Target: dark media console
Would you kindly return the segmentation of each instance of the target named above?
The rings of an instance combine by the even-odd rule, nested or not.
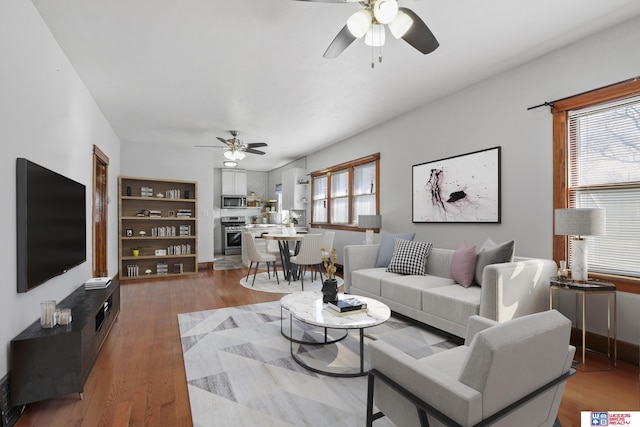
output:
[[[72,322],[67,326],[57,326],[51,329],[42,329],[39,319],[11,341],[10,358],[10,398],[12,405],[16,406],[71,393],[78,393],[82,396],[83,388],[105,340],[119,313],[120,307],[120,289],[118,281],[113,281],[107,289],[85,290],[84,284],[56,305],[60,308],[71,308]]]

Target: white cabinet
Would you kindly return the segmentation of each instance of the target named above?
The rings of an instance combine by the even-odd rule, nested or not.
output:
[[[247,178],[246,171],[242,170],[222,169],[222,195],[246,195],[247,191]]]
[[[283,209],[287,210],[289,209],[302,210],[307,209],[309,194],[309,178],[306,174],[305,170],[301,168],[292,168],[282,173],[282,201]]]

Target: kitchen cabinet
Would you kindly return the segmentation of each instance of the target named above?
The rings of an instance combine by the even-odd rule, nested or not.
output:
[[[292,209],[299,210],[307,210],[310,189],[309,188],[309,178],[306,174],[305,170],[301,168],[292,168],[282,173],[282,203],[283,209],[288,210]]]
[[[226,169],[222,169],[222,195],[247,195],[247,175],[245,170]]]

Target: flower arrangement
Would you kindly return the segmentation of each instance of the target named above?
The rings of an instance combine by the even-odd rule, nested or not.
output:
[[[323,264],[326,274],[327,280],[333,280],[335,277],[335,272],[337,271],[337,267],[335,265],[337,258],[336,251],[334,247],[329,254],[325,248],[321,248],[322,254],[322,260]]]

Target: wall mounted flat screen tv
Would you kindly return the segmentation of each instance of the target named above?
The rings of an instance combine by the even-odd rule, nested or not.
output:
[[[86,189],[84,185],[23,158],[18,158],[16,162],[17,218],[17,292],[26,292],[54,277],[86,261]]]

